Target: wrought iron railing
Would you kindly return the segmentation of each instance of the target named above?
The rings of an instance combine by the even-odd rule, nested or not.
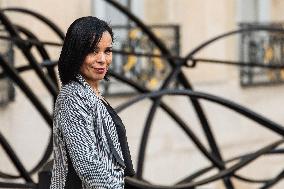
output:
[[[7,105],[10,102],[14,100],[15,96],[15,89],[10,79],[4,76],[0,79],[0,107]],[[0,41],[0,53],[5,60],[11,64],[14,64],[14,55],[12,43],[9,41]],[[0,35],[4,36],[8,34],[4,28],[0,28]],[[3,71],[1,67],[0,70],[1,71]]]
[[[284,65],[284,34],[267,31],[263,31],[261,32],[247,32],[241,34],[240,45],[240,60],[244,62],[259,62],[265,65]],[[284,69],[270,70],[265,69],[258,67],[248,67],[244,66],[240,68],[240,82],[242,86],[267,85],[283,83],[284,81]],[[241,23],[239,28],[246,29],[258,27],[264,27],[268,28],[283,29],[284,24],[280,23]]]
[[[219,63],[231,65],[243,66],[260,67],[268,69],[283,69],[283,65],[265,65],[258,62],[245,62],[194,58],[195,54],[205,47],[220,39],[233,35],[253,31],[271,31],[284,34],[284,30],[277,28],[257,27],[232,31],[215,37],[199,45],[184,57],[173,54],[155,34],[140,20],[125,8],[115,1],[109,0],[104,0],[119,10],[135,23],[148,37],[160,52],[160,54],[146,53],[135,52],[135,49],[131,52],[120,49],[114,50],[114,53],[132,55],[140,57],[158,57],[166,60],[170,68],[169,72],[156,92],[151,92],[151,90],[114,70],[110,72],[111,76],[120,81],[130,86],[142,95],[118,107],[116,111],[121,111],[132,104],[147,98],[154,101],[149,111],[143,132],[139,149],[137,169],[137,175],[133,178],[126,178],[126,188],[138,189],[153,188],[194,188],[218,180],[222,180],[227,189],[235,188],[232,182],[233,177],[244,182],[261,184],[261,188],[269,188],[280,181],[284,176],[283,167],[281,172],[272,178],[260,180],[246,177],[237,173],[238,170],[256,160],[262,155],[280,154],[284,154],[284,149],[277,146],[283,144],[284,130],[283,125],[278,124],[244,107],[229,100],[219,97],[204,93],[196,92],[182,70],[183,67],[194,68],[199,62]],[[161,186],[152,184],[144,179],[143,170],[145,159],[145,153],[153,119],[158,108],[162,108],[168,115],[185,132],[188,137],[196,146],[202,155],[211,162],[211,166],[202,168],[198,171],[189,175],[184,179],[172,186]],[[26,28],[14,25],[6,15],[10,11],[23,13],[31,15],[45,23],[63,40],[64,36],[58,27],[49,20],[37,13],[24,9],[14,8],[0,10],[0,19],[10,36],[0,36],[0,39],[12,41],[16,48],[22,51],[28,63],[26,66],[16,67],[11,64],[0,55],[0,65],[3,71],[0,76],[6,75],[13,81],[32,103],[49,126],[52,127],[52,115],[43,104],[36,96],[31,88],[22,78],[20,74],[27,70],[34,70],[55,101],[58,91],[58,84],[54,69],[56,63],[50,59],[45,48],[48,45],[60,46],[62,43],[46,42],[40,41]],[[243,116],[257,123],[262,127],[276,133],[280,138],[261,148],[229,159],[224,159],[220,149],[212,132],[212,127],[199,101],[201,99],[210,101],[234,111]],[[6,173],[0,168],[0,177],[9,181],[0,182],[0,188],[48,188],[50,180],[50,176],[52,161],[45,166],[52,152],[52,143],[51,136],[46,150],[40,161],[30,170],[26,169],[22,162],[4,136],[0,130],[0,143],[4,150],[15,167],[19,174],[13,175]],[[186,96],[193,107],[200,122],[203,131],[209,145],[207,148],[186,123],[182,117],[173,110],[175,109],[162,100],[163,95],[179,95]],[[34,57],[33,53],[28,49],[32,46],[36,47],[44,61],[39,63]],[[218,173],[204,179],[198,178],[212,169],[217,169]],[[170,85],[174,81],[184,88],[184,90],[170,89]],[[39,183],[36,183],[31,176],[36,173],[38,173],[41,168],[45,168],[40,172]],[[24,179],[24,183],[17,183],[12,181],[18,178]],[[28,39],[23,39],[20,35],[25,35]],[[238,161],[232,165],[227,164],[236,161]]]

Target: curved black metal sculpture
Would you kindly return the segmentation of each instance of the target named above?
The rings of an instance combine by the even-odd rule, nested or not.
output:
[[[139,92],[144,94],[118,107],[116,111],[120,111],[133,104],[146,98],[152,99],[153,103],[149,111],[143,132],[138,157],[137,174],[135,178],[126,178],[126,187],[135,189],[150,188],[193,188],[213,181],[223,179],[226,188],[234,188],[231,179],[233,177],[246,182],[257,183],[263,183],[262,188],[268,188],[272,186],[284,177],[284,166],[282,172],[273,178],[262,180],[258,180],[247,178],[237,174],[236,171],[247,165],[262,155],[267,154],[284,153],[284,149],[276,149],[276,147],[283,143],[284,139],[279,140],[254,152],[227,160],[223,160],[218,146],[207,119],[204,111],[199,103],[199,99],[208,100],[235,111],[240,114],[279,134],[283,139],[284,135],[284,127],[259,115],[254,112],[231,101],[212,95],[203,93],[195,92],[192,86],[181,69],[183,67],[194,67],[199,62],[207,62],[243,66],[244,64],[239,62],[219,60],[199,59],[194,58],[194,55],[202,49],[215,41],[231,35],[253,31],[267,31],[280,32],[284,33],[284,30],[269,28],[259,28],[245,29],[233,31],[220,35],[203,43],[190,52],[184,57],[172,56],[170,51],[164,45],[145,24],[125,8],[115,1],[111,0],[104,0],[118,9],[136,24],[160,50],[162,54],[161,56],[152,54],[142,54],[117,50],[114,53],[142,56],[159,57],[167,59],[172,69],[160,88],[158,92],[152,92],[144,87],[138,85],[129,79],[114,72],[110,72],[110,75],[118,80],[127,84],[135,89]],[[182,180],[173,186],[159,186],[143,181],[143,167],[148,138],[155,113],[159,107],[165,111],[189,137],[200,151],[213,165],[209,167],[206,167]],[[54,23],[38,13],[28,10],[19,8],[0,9],[0,20],[11,37],[0,36],[1,39],[12,41],[21,51],[25,56],[30,65],[16,68],[12,66],[0,55],[0,65],[4,71],[0,76],[7,75],[20,88],[35,107],[50,127],[52,127],[52,116],[21,77],[20,73],[30,69],[34,70],[55,101],[58,89],[58,82],[54,70],[55,62],[51,60],[45,48],[46,45],[53,45],[60,46],[60,43],[46,42],[39,41],[36,35],[24,27],[13,24],[6,15],[7,10],[31,15],[49,26],[59,38],[60,40],[64,40],[64,34]],[[31,175],[37,172],[46,163],[52,152],[52,143],[51,136],[46,150],[40,161],[32,169],[27,171],[5,138],[0,131],[0,143],[20,174],[18,175],[10,175],[0,171],[0,178],[11,179],[22,178],[27,182],[23,184],[3,182],[0,182],[0,188],[41,188],[32,180]],[[185,122],[172,108],[162,101],[163,95],[180,95],[187,96],[192,104],[196,112],[211,150],[206,148],[195,134]],[[197,181],[193,181],[214,168],[219,169],[218,173],[210,177]],[[167,90],[170,83],[175,80],[186,90]],[[36,47],[42,59],[42,62],[37,62],[30,50],[32,46]],[[278,69],[284,66],[280,66],[264,65],[256,63],[252,63],[248,65]],[[232,166],[227,167],[227,162],[239,161]],[[26,35],[27,41],[21,38],[20,33]],[[47,74],[42,70],[47,69]]]

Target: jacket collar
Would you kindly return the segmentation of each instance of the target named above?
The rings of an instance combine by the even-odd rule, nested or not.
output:
[[[98,97],[95,92],[90,85],[81,74],[77,74],[76,77],[77,81],[85,88],[90,92],[93,93],[98,99]]]
[[[91,87],[84,78],[81,74],[77,74],[76,77],[77,81],[85,87],[89,88],[90,87]]]

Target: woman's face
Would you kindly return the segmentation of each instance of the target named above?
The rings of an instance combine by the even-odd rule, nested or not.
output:
[[[106,73],[108,68],[112,61],[112,38],[108,31],[104,32],[94,52],[91,53],[86,56],[80,69],[80,72],[87,82],[93,83],[103,79]]]

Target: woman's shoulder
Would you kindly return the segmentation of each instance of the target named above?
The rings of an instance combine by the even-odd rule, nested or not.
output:
[[[61,89],[60,90],[59,95],[66,95],[79,94],[84,93],[84,87],[78,82],[74,81],[70,81],[69,83],[62,85]]]
[[[88,94],[88,92],[83,85],[78,82],[74,81],[72,81],[68,83],[63,85],[60,90],[58,96],[67,97],[65,98],[71,97],[76,98],[83,98],[87,96]]]
[[[67,102],[80,104],[85,105],[95,104],[96,102],[96,98],[93,97],[93,93],[92,95],[83,85],[78,82],[74,81],[72,81],[62,86],[57,97],[56,104],[67,103]]]

